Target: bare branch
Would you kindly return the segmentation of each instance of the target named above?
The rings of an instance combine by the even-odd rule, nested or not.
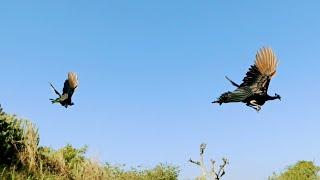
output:
[[[206,178],[207,176],[207,172],[204,162],[204,152],[206,148],[206,144],[204,143],[203,142],[200,146],[200,161],[193,161],[190,157],[189,162],[190,162],[199,166],[200,166],[201,172],[202,172],[202,176]]]
[[[204,143],[203,142],[200,146],[200,161],[195,161],[190,158],[189,161],[190,162],[199,166],[200,166],[202,173],[202,177],[205,178],[205,179],[210,177],[211,179],[220,180],[220,178],[224,176],[226,172],[225,173],[225,168],[228,163],[229,165],[229,162],[227,158],[222,158],[223,163],[219,166],[219,170],[217,172],[215,169],[215,165],[216,161],[212,159],[210,159],[212,167],[211,170],[210,174],[208,174],[208,173],[205,166],[204,161],[204,153],[206,148],[206,144]]]
[[[200,155],[203,155],[206,148],[206,144],[204,143],[203,142],[200,146]]]
[[[207,172],[204,162],[204,151],[206,147],[206,144],[202,143],[200,146],[200,165],[203,177],[207,177]]]
[[[216,176],[215,169],[215,165],[216,161],[212,159],[210,159],[212,167],[211,170],[212,176],[215,177]]]
[[[220,166],[218,173],[216,173],[216,175],[215,179],[218,180],[224,175],[225,175],[225,168],[228,163],[229,165],[229,162],[227,158],[222,158],[223,164],[221,165]]]
[[[200,162],[198,161],[193,161],[190,157],[189,162],[190,162],[199,166],[200,166]]]

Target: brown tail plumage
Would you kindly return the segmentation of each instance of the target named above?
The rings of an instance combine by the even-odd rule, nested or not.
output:
[[[78,86],[78,81],[77,74],[73,72],[69,72],[68,75],[68,80],[70,88],[74,89],[75,88]]]
[[[256,55],[256,57],[255,64],[260,72],[261,73],[264,75],[270,76],[271,77],[275,75],[278,62],[276,55],[274,53],[271,48],[261,48],[259,52]]]

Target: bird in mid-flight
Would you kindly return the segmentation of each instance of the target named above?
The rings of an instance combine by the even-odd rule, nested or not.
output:
[[[75,105],[74,104],[71,99],[73,94],[75,90],[78,86],[78,78],[76,74],[77,73],[71,72],[68,73],[68,78],[65,80],[63,89],[62,96],[50,82],[50,84],[54,91],[59,97],[55,99],[50,99],[52,103],[59,103],[63,106],[67,108],[69,106]]]
[[[233,92],[228,91],[222,94],[217,100],[211,103],[218,103],[221,105],[222,103],[241,102],[246,103],[246,105],[253,108],[258,112],[261,108],[264,103],[269,100],[281,99],[280,95],[275,94],[275,96],[271,96],[267,94],[269,84],[272,77],[276,74],[276,70],[278,63],[277,57],[274,53],[271,48],[262,48],[256,55],[255,64],[251,66],[249,70],[244,78],[242,83],[239,85],[231,80],[227,77],[226,77],[231,83],[233,85],[237,87]]]

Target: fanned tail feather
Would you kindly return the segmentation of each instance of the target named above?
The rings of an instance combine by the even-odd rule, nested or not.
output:
[[[75,89],[78,85],[78,79],[77,74],[73,72],[69,72],[68,75],[68,80],[70,88]]]
[[[256,55],[255,65],[256,65],[260,73],[264,75],[271,76],[271,77],[275,75],[278,62],[276,55],[274,53],[271,48],[261,48],[259,52]]]

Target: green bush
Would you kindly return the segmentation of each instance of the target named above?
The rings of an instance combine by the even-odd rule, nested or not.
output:
[[[78,149],[69,144],[58,150],[43,146],[39,146],[39,138],[38,129],[29,121],[20,119],[15,116],[9,115],[3,112],[2,108],[0,106],[0,179],[83,179],[107,179],[124,180],[128,179],[137,180],[173,180],[177,179],[179,171],[177,167],[161,164],[152,169],[137,169],[125,170],[116,166],[112,166],[108,164],[104,166],[99,163],[85,157],[87,146]]]
[[[18,160],[18,155],[19,151],[21,151],[23,147],[23,130],[21,129],[21,125],[22,121],[11,115],[6,115],[0,105],[0,159],[0,163],[8,165],[17,164]]]
[[[81,148],[77,149],[68,144],[64,147],[56,151],[51,148],[47,147],[39,147],[38,151],[39,157],[39,163],[41,167],[42,171],[47,172],[53,174],[59,174],[64,176],[73,177],[74,172],[78,170],[79,166],[84,164],[86,160],[85,155],[87,147],[86,146]]]
[[[279,175],[274,174],[272,177],[269,177],[269,180],[316,180],[320,179],[318,175],[317,177],[317,173],[319,172],[320,168],[317,166],[311,161],[300,161],[295,164],[296,165],[291,166],[284,172]]]
[[[179,172],[179,168],[171,165],[161,164],[157,165],[155,168],[149,169],[141,169],[133,168],[130,170],[125,170],[121,167],[115,166],[111,166],[108,162],[105,166],[105,170],[107,175],[106,177],[109,179],[120,180],[124,179],[139,180],[151,180],[149,179],[156,180],[174,180],[178,179]]]
[[[68,167],[72,169],[73,168],[78,164],[83,163],[85,159],[85,154],[87,150],[87,147],[85,146],[81,148],[77,149],[73,147],[69,144],[67,144],[67,145],[58,151],[58,153],[61,152],[66,163]]]

